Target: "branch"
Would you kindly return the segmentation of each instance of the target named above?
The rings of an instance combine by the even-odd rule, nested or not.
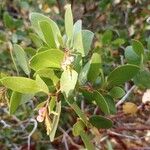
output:
[[[65,130],[64,132],[64,128],[63,130],[60,126],[59,129],[69,140],[72,145],[79,149],[83,148],[83,147],[75,143],[72,139],[68,134]]]
[[[129,131],[142,130],[140,131],[146,130],[150,130],[150,126],[143,126],[139,127],[116,127],[118,128],[114,130],[118,131],[129,130]]]
[[[136,87],[135,85],[130,88],[130,89],[122,99],[118,101],[118,103],[116,104],[116,108],[117,107],[121,104],[125,102],[125,101],[129,96],[131,93]]]
[[[31,118],[30,121],[31,122],[35,123],[34,124],[34,127],[28,136],[28,150],[30,150],[31,138],[32,134],[34,133],[37,128],[37,121],[35,119]]]
[[[137,137],[131,136],[117,133],[112,131],[108,131],[108,132],[109,135],[113,135],[121,137],[135,140],[139,140],[141,138]]]

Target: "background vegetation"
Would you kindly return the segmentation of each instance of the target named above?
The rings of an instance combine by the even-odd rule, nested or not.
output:
[[[97,143],[98,149],[129,149],[138,149],[142,150],[146,149],[150,149],[150,96],[150,90],[146,90],[150,88],[150,74],[149,70],[150,66],[150,40],[149,35],[150,25],[148,20],[147,20],[150,15],[150,2],[147,0],[72,0],[68,1],[62,0],[4,0],[0,2],[0,67],[1,77],[8,75],[18,75],[12,60],[13,51],[12,44],[16,43],[21,45],[29,55],[32,55],[37,48],[40,47],[40,43],[32,29],[29,19],[29,12],[39,12],[53,19],[59,26],[62,32],[64,33],[64,20],[63,20],[65,11],[64,6],[69,2],[72,6],[74,21],[82,18],[83,24],[83,29],[88,29],[95,33],[92,50],[100,52],[103,60],[103,67],[105,75],[107,75],[116,67],[128,63],[136,65],[140,63],[139,58],[134,52],[130,46],[134,47],[132,38],[140,41],[139,44],[144,50],[142,65],[142,69],[138,75],[133,80],[122,85],[125,92],[125,96],[115,101],[117,105],[117,113],[114,115],[110,115],[109,118],[114,121],[114,126],[110,130],[103,129],[99,130],[99,133],[95,132],[95,139]],[[50,143],[49,139],[46,134],[45,128],[42,124],[38,124],[37,129],[33,134],[31,134],[36,124],[31,118],[35,118],[38,112],[33,110],[40,100],[36,98],[21,106],[14,115],[9,115],[8,106],[9,97],[1,84],[0,87],[0,149],[19,149],[24,150],[29,148],[32,149],[77,149],[84,144],[79,137],[73,137],[71,130],[72,126],[76,121],[76,115],[71,108],[66,105],[63,106],[55,142]],[[86,114],[91,113],[89,110],[95,111],[94,114],[99,114],[100,110],[90,105],[86,100],[80,103],[82,109]],[[122,104],[117,103],[123,99],[127,100]],[[24,76],[24,74],[20,68],[21,75]]]

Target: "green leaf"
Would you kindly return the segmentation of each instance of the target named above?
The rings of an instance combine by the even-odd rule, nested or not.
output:
[[[61,111],[61,101],[59,101],[58,103],[57,101],[56,108],[56,113],[58,114],[54,115],[54,116],[52,124],[52,129],[49,136],[50,138],[51,143],[53,140],[54,142],[54,139],[58,125],[59,120]]]
[[[78,77],[78,73],[74,70],[70,70],[68,69],[64,71],[61,76],[60,83],[60,88],[62,93],[67,97],[69,97],[72,93],[73,92],[76,85],[76,84]]]
[[[112,41],[112,43],[113,45],[118,47],[124,44],[125,42],[125,40],[121,38],[117,38],[116,40]]]
[[[94,82],[97,78],[100,72],[101,57],[100,56],[98,53],[93,53],[91,60],[90,71],[89,69],[88,76],[88,81]]]
[[[40,38],[34,33],[30,33],[29,36],[34,44],[37,48],[41,47],[43,44]]]
[[[81,137],[87,150],[95,150],[95,148],[92,142],[91,143],[91,139],[88,134],[87,134],[83,131],[81,131],[80,134]]]
[[[71,7],[71,5],[69,4],[64,7],[66,7],[65,16],[65,29],[67,37],[67,38],[71,40],[73,35],[73,17]]]
[[[91,50],[91,45],[94,37],[94,33],[88,30],[82,30],[82,39],[84,51],[84,56],[86,56],[89,52],[90,48]]]
[[[43,52],[47,50],[49,50],[49,48],[45,46],[41,46],[37,51],[37,53]]]
[[[57,46],[55,42],[55,39],[54,34],[52,30],[52,28],[49,22],[45,21],[40,21],[42,22],[39,22],[40,27],[42,32],[44,36],[45,41],[44,39],[45,43],[50,47],[48,48],[57,48]]]
[[[115,114],[117,111],[114,100],[110,95],[106,95],[105,97],[105,101],[106,101],[109,108],[110,114]]]
[[[15,113],[17,109],[20,104],[22,96],[22,94],[17,92],[13,92],[10,99],[9,112],[10,114],[14,114]]]
[[[98,91],[94,91],[93,94],[93,99],[94,99],[96,103],[102,111],[103,112],[106,114],[109,114],[110,113],[108,105],[104,97],[103,98],[103,94],[102,96]]]
[[[43,69],[48,67],[55,68],[61,68],[61,63],[63,60],[64,54],[61,50],[55,49],[51,49],[43,52],[41,52],[32,57],[30,61],[30,65],[32,69],[37,70]]]
[[[82,54],[82,58],[83,57],[85,56],[84,51],[84,49],[82,39],[82,31],[78,32],[77,32],[74,37],[73,42],[73,47],[78,53]]]
[[[113,0],[101,0],[99,6],[100,7],[103,12],[111,2],[112,3]]]
[[[37,85],[36,81],[28,78],[22,77],[7,77],[3,78],[0,80],[3,85],[8,88],[14,91],[22,93],[33,93],[31,94],[35,93],[40,92],[39,86]]]
[[[150,52],[150,35],[147,40],[147,48]]]
[[[138,73],[140,68],[138,66],[134,65],[127,64],[127,65],[120,66],[113,70],[109,75],[107,79],[109,85],[114,86],[120,85],[131,79]]]
[[[111,120],[106,118],[102,116],[96,115],[94,115],[89,118],[89,122],[94,126],[99,129],[99,128],[103,128],[108,129],[106,128],[111,128],[113,124]]]
[[[72,104],[68,102],[69,104],[80,118],[85,124],[86,126],[88,122],[87,119],[86,115],[85,115],[76,103],[77,102],[73,102]]]
[[[29,101],[34,95],[32,94],[24,94],[13,91],[11,96],[10,101],[9,110],[10,114],[14,114],[16,111],[19,105],[23,104]]]
[[[11,16],[6,10],[3,14],[3,18],[4,24],[7,28],[12,29],[16,29],[22,26],[23,23],[22,20],[13,18],[13,16]]]
[[[76,21],[73,27],[73,39],[74,39],[77,33],[81,32],[82,28],[82,20],[77,20],[79,21]]]
[[[91,103],[94,101],[93,95],[93,91],[89,91],[85,89],[80,89],[82,93],[82,95],[83,95],[86,102]]]
[[[134,78],[134,82],[137,86],[141,86],[146,88],[149,89],[150,87],[150,72],[146,70],[143,70],[139,72]]]
[[[83,55],[81,56],[84,57],[88,54],[90,49],[91,49],[91,45],[94,37],[94,33],[88,30],[83,30],[81,31],[76,33],[74,37],[74,41],[73,46],[75,50],[76,48],[77,52],[78,52]]]
[[[41,90],[39,91],[42,91],[46,93],[47,95],[49,92],[49,90],[45,82],[41,79],[39,75],[36,76],[36,81],[38,85]]]
[[[7,28],[14,29],[15,28],[14,23],[12,16],[10,16],[8,12],[4,12],[3,17],[4,24]]]
[[[79,78],[78,81],[79,79],[79,84],[82,85],[83,85],[87,82],[87,78],[90,67],[91,63],[91,60],[89,60],[84,66],[81,70],[79,74]]]
[[[107,141],[107,150],[114,150],[113,147],[112,143],[108,140]]]
[[[56,85],[58,83],[59,79],[56,75],[55,76],[54,70],[53,70],[49,68],[46,68],[39,70],[35,72],[34,76],[38,75],[37,74],[41,77],[48,78],[52,80],[54,85]]]
[[[80,54],[76,54],[74,58],[74,62],[72,63],[73,65],[74,70],[78,72],[79,73],[81,69],[82,65],[82,56]]]
[[[81,131],[83,131],[85,127],[85,125],[82,120],[78,120],[73,126],[73,127],[72,131],[74,136],[79,136]]]
[[[55,41],[57,45],[58,48],[59,46],[59,42],[57,37],[60,36],[61,36],[60,30],[59,29],[56,23],[48,17],[41,14],[40,13],[32,12],[29,17],[33,28],[38,35],[39,35],[44,42],[45,39],[39,24],[40,21],[46,21],[50,23],[53,33],[55,37]]]
[[[113,98],[117,99],[123,97],[125,94],[125,92],[122,88],[118,87],[113,87],[110,91],[109,93]]]
[[[53,96],[50,101],[49,106],[49,112],[50,114],[53,110],[56,104],[56,97]]]
[[[137,40],[135,40],[133,39],[131,44],[132,44],[133,49],[137,54],[137,55],[141,56],[141,54],[144,54],[144,48],[142,44],[142,43]]]
[[[111,30],[106,30],[103,35],[102,37],[102,41],[103,45],[106,45],[111,43],[112,37],[113,34]]]
[[[44,102],[39,103],[34,110],[38,110],[46,105],[47,101],[42,101]]]
[[[128,46],[127,48],[126,46],[125,53],[125,58],[126,58],[128,63],[132,64],[139,65],[141,61],[141,57],[137,55],[135,51],[133,50],[132,46]]]
[[[17,63],[22,69],[25,73],[25,74],[29,75],[30,74],[30,70],[28,66],[27,56],[23,49],[23,48],[16,44],[15,44],[13,48],[14,48],[14,53],[16,57]]]

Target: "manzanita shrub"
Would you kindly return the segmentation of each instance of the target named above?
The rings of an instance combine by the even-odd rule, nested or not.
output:
[[[82,21],[79,20],[73,24],[73,17],[70,5],[67,5],[65,15],[65,33],[63,37],[56,23],[48,17],[34,12],[30,14],[30,19],[32,27],[37,35],[33,36],[38,39],[40,47],[32,55],[25,52],[23,48],[16,44],[13,46],[13,50],[15,57],[15,66],[19,65],[22,70],[28,77],[14,76],[2,76],[0,80],[1,84],[5,86],[11,94],[9,105],[10,114],[15,113],[19,105],[27,102],[35,97],[39,97],[39,99],[44,99],[43,102],[37,105],[36,110],[38,110],[37,121],[45,124],[47,133],[50,138],[50,142],[54,140],[60,118],[61,110],[64,101],[68,104],[71,109],[74,110],[77,115],[76,122],[72,128],[73,135],[81,137],[86,148],[90,150],[94,150],[95,148],[94,143],[92,139],[98,131],[100,129],[105,129],[113,127],[113,123],[109,118],[109,114],[116,114],[115,100],[124,96],[125,92],[122,85],[137,75],[140,69],[140,65],[142,60],[143,49],[137,40],[133,40],[133,47],[127,47],[125,55],[129,64],[120,65],[113,70],[109,74],[105,74],[103,67],[103,62],[100,51],[95,50],[91,50],[91,47],[94,35],[91,31],[82,29]],[[94,113],[94,111],[84,112],[79,105],[83,100],[86,101],[90,106],[99,109],[99,113]]]

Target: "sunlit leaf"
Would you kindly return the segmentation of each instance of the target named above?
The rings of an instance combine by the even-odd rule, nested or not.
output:
[[[33,70],[38,70],[50,67],[51,68],[59,68],[61,67],[61,63],[63,60],[64,54],[61,50],[55,49],[51,49],[43,52],[41,52],[37,54],[31,58],[30,63],[31,68],[35,69]]]
[[[77,80],[78,76],[78,73],[74,70],[70,70],[68,69],[64,71],[61,76],[60,83],[60,87],[62,94],[63,92],[66,97],[67,97],[73,93],[71,92],[73,92],[76,85]]]

